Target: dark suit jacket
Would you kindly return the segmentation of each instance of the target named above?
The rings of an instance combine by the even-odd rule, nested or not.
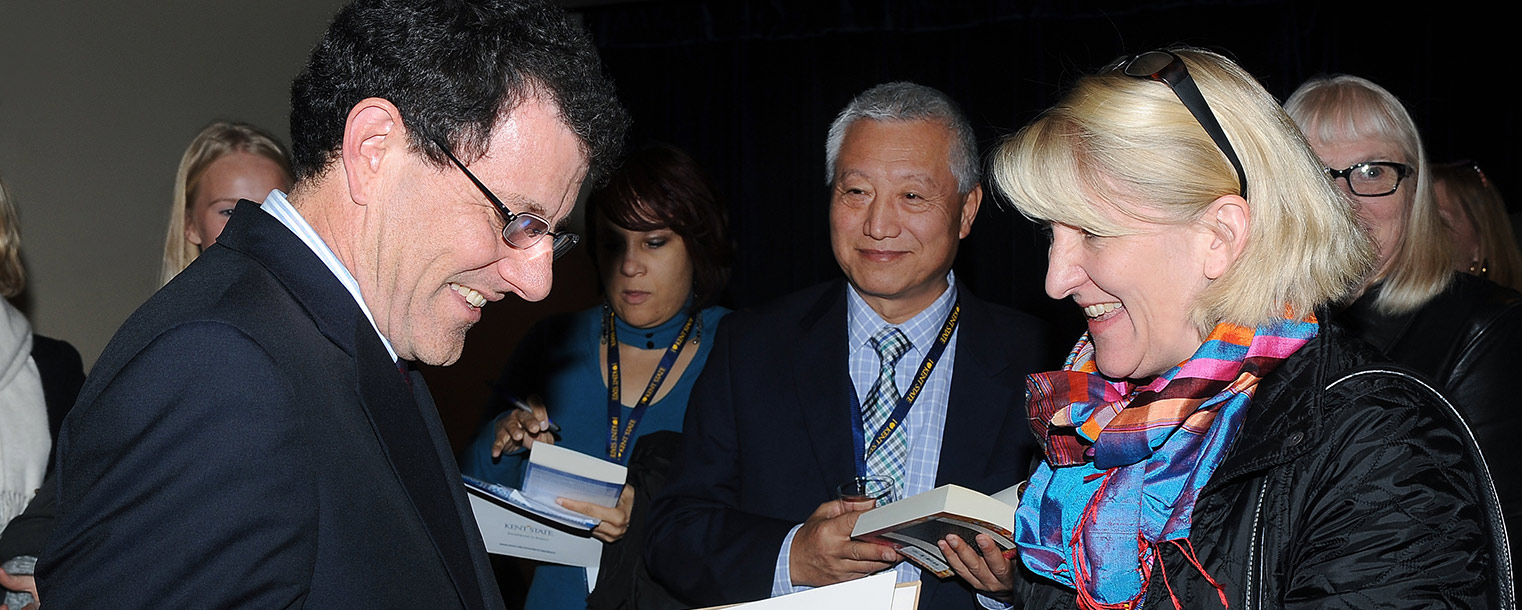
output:
[[[847,321],[846,283],[838,280],[793,294],[758,309],[732,314],[718,330],[715,347],[692,393],[684,425],[685,447],[663,495],[656,502],[645,558],[654,577],[691,604],[708,605],[766,598],[770,593],[775,563],[787,532],[808,517],[822,503],[835,498],[835,486],[855,475],[850,409],[852,392],[846,353]],[[963,310],[936,485],[953,483],[991,493],[1022,481],[1039,450],[1025,421],[1024,377],[1042,366],[1049,351],[1041,326],[1034,318],[978,300],[965,289],[958,289]],[[941,581],[926,573],[920,608],[975,608],[971,589],[959,579]]]
[[[401,373],[354,300],[313,253],[277,220],[245,201],[238,207],[217,243],[129,318],[101,355],[61,433],[57,470],[60,517],[38,569],[41,596],[50,608],[500,608],[502,604],[437,414],[420,375]]]

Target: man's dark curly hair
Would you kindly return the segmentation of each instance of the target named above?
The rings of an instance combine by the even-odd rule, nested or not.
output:
[[[599,185],[618,156],[629,120],[586,32],[562,11],[539,0],[356,0],[339,11],[292,87],[291,124],[293,167],[298,181],[319,177],[332,165],[339,152],[349,109],[366,97],[384,98],[397,107],[410,133],[410,144],[440,167],[450,163],[433,142],[445,142],[461,159],[471,160],[485,154],[495,122],[538,94],[557,104],[565,124],[578,136],[590,163],[588,182]]]

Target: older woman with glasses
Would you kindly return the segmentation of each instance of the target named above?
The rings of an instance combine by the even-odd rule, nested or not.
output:
[[[565,507],[603,520],[591,535],[611,545],[604,549],[603,567],[609,566],[609,556],[637,557],[642,540],[631,540],[653,490],[640,479],[641,455],[656,455],[654,447],[636,443],[664,431],[680,432],[691,387],[707,359],[718,324],[730,310],[717,304],[727,280],[731,250],[722,209],[699,165],[683,152],[670,146],[654,146],[635,153],[588,201],[589,242],[606,301],[599,307],[542,321],[527,334],[505,368],[487,410],[497,414],[460,456],[461,469],[467,476],[518,488],[528,449],[538,442],[556,444],[622,464],[631,464],[629,481],[616,508],[608,508],[566,500]],[[603,573],[596,583],[589,583],[582,568],[546,564],[537,567],[526,600],[527,609],[588,608],[589,584],[597,584],[594,607],[618,606],[633,573]]]
[[[1512,379],[1522,368],[1522,295],[1480,277],[1454,270],[1452,241],[1434,193],[1434,170],[1429,166],[1416,125],[1400,101],[1387,90],[1363,78],[1341,75],[1313,79],[1301,85],[1284,104],[1287,112],[1303,130],[1311,146],[1346,196],[1361,224],[1373,236],[1379,258],[1352,301],[1332,318],[1397,362],[1413,369],[1436,383],[1463,414],[1484,452],[1489,469],[1494,476],[1508,523],[1522,527],[1522,454],[1514,446],[1522,432],[1522,408]]]
[[[1301,136],[1273,98],[1233,62],[1208,51],[1182,48],[1141,54],[1079,81],[1060,102],[1001,146],[992,160],[995,184],[1023,214],[1051,227],[1047,294],[1076,301],[1089,323],[1061,371],[1030,376],[1027,412],[1047,455],[1032,475],[1017,509],[1011,562],[986,535],[968,542],[950,536],[941,546],[958,573],[986,595],[1027,608],[1208,608],[1510,606],[1510,580],[1493,493],[1477,447],[1442,397],[1414,376],[1389,370],[1379,355],[1324,318],[1325,307],[1345,297],[1374,262],[1371,244]]]

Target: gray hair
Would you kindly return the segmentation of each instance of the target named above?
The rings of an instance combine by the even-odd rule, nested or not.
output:
[[[939,90],[910,82],[900,81],[877,85],[855,97],[840,113],[830,126],[826,144],[827,184],[833,184],[837,162],[847,129],[859,119],[868,119],[887,122],[900,122],[924,120],[941,123],[951,131],[955,138],[948,162],[957,181],[959,193],[966,194],[979,184],[981,177],[976,138],[972,127],[955,102]]]
[[[1356,142],[1383,141],[1398,147],[1404,158],[1398,160],[1416,168],[1409,204],[1402,211],[1404,227],[1388,260],[1379,261],[1374,273],[1363,280],[1367,286],[1382,281],[1384,285],[1375,301],[1376,309],[1388,315],[1398,315],[1414,311],[1445,290],[1452,279],[1451,240],[1439,212],[1427,159],[1418,128],[1404,105],[1392,92],[1366,79],[1349,75],[1332,75],[1312,78],[1299,86],[1285,102],[1284,108],[1311,142],[1327,144]]]

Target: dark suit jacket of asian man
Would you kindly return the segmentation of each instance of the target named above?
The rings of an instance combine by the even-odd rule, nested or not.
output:
[[[853,389],[847,368],[847,283],[836,280],[792,294],[757,309],[732,313],[718,329],[715,347],[692,392],[684,425],[684,446],[674,474],[655,506],[645,558],[654,577],[688,603],[710,605],[760,599],[770,595],[776,560],[787,532],[836,495],[835,486],[855,475],[850,407]],[[952,483],[990,493],[1024,480],[1039,448],[1029,430],[1024,406],[1025,376],[1046,364],[1050,352],[1043,327],[1035,318],[978,299],[958,283],[962,312],[936,485]],[[943,581],[923,571],[920,608],[976,608],[972,589],[957,577]]]
[[[401,371],[350,294],[296,235],[249,201],[242,201],[215,245],[133,314],[106,347],[62,430],[58,462],[60,519],[40,564],[41,596],[50,608],[502,608],[502,602],[435,408],[419,373]]]

